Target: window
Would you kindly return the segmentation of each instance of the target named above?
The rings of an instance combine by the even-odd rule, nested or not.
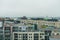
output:
[[[42,36],[39,37],[42,38]]]
[[[23,34],[23,40],[28,40],[28,35],[27,34]]]
[[[16,33],[14,33],[14,35],[19,35]]]
[[[34,40],[38,40],[39,38],[39,36],[36,32],[34,35]]]
[[[33,34],[28,34],[31,35]]]
[[[19,39],[15,39],[13,40],[17,40]]]
[[[32,38],[32,36],[29,36],[29,38]]]
[[[42,39],[40,40],[44,40],[46,39]]]
[[[44,33],[40,33],[40,35],[44,35]]]
[[[59,35],[59,33],[56,34]]]

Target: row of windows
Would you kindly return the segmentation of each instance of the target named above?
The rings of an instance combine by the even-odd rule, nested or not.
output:
[[[44,38],[44,36],[40,36],[40,38]],[[19,36],[19,38],[22,38],[22,36]],[[32,36],[29,36],[29,38],[32,38]],[[16,37],[17,39],[17,36]],[[38,35],[38,37],[39,37],[39,36]]]
[[[60,33],[52,33],[52,35],[60,35]]]
[[[15,39],[19,39],[17,38],[21,39],[22,37],[23,40],[27,40],[29,36],[29,39],[30,40],[32,39],[32,36],[34,39],[35,40],[39,40],[39,34],[35,33],[37,34],[34,34],[34,38],[31,33],[30,35],[29,33],[30,36],[26,35],[28,34],[20,34],[19,35],[16,33],[15,32],[14,37]],[[40,36],[40,38],[43,38],[45,36]]]
[[[45,40],[46,39],[39,39],[41,40]],[[28,40],[28,39],[24,39],[23,40]],[[35,40],[40,40],[38,39],[34,39]],[[14,39],[14,40],[18,40],[18,39]],[[32,40],[34,40],[32,39],[30,39],[29,40]],[[23,39],[19,39],[20,40],[22,40]]]
[[[14,33],[14,35],[20,35],[18,36],[23,35],[28,35],[28,34],[20,34]],[[42,35],[46,35],[44,33],[40,33],[41,36]],[[40,35],[39,34],[34,34],[34,35]],[[29,35],[32,36],[33,34],[30,34]]]
[[[42,35],[46,35],[44,33],[40,33],[41,36]],[[28,34],[18,34],[21,35],[26,35]],[[19,35],[16,33],[14,33],[14,35]],[[34,35],[39,35],[39,34],[35,33]],[[33,35],[34,34],[30,34],[28,35]]]

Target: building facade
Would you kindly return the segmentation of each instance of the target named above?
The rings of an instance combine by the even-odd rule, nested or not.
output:
[[[60,21],[50,21],[38,20],[20,20],[21,23],[30,24],[37,24],[38,26],[38,28],[42,28],[42,25],[46,25],[51,26],[58,28],[60,28]]]
[[[45,33],[43,32],[13,32],[12,36],[13,34],[13,40],[45,40]]]
[[[54,30],[51,34],[52,39],[53,38],[60,39],[60,32],[54,32]]]

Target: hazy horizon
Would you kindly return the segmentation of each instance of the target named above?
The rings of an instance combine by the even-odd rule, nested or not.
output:
[[[18,17],[22,16],[33,17],[47,17],[45,16],[52,17],[60,17],[60,0],[0,0],[0,17]]]

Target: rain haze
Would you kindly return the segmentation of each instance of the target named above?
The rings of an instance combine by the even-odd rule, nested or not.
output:
[[[60,0],[0,0],[0,16],[2,17],[6,16],[11,17],[18,17],[23,16],[32,17],[36,17],[44,16],[48,16],[52,17],[50,16],[56,17],[60,17]]]

